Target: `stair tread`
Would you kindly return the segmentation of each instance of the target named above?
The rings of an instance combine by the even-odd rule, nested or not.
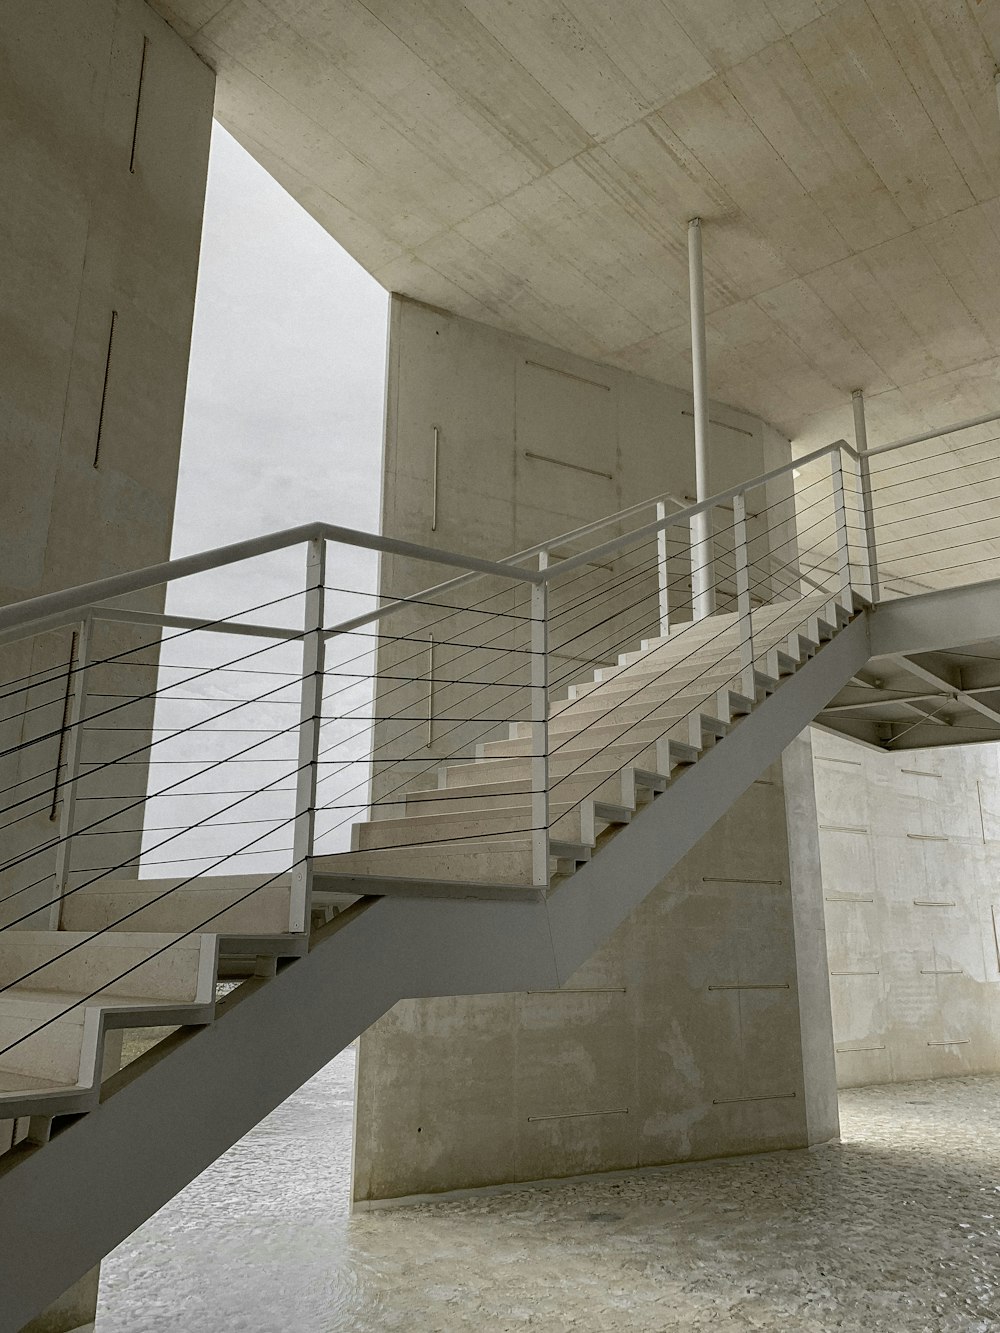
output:
[[[13,986],[0,993],[0,1013],[6,1012],[10,1013],[22,1009],[26,1012],[49,1010],[55,1013],[69,1005],[79,1006],[74,1012],[81,1012],[89,1005],[107,1008],[128,1008],[149,1006],[175,1008],[184,1002],[168,998],[144,996],[125,996],[102,991],[97,992],[50,990],[40,988]]]
[[[57,1091],[69,1088],[75,1088],[77,1084],[68,1084],[63,1081],[48,1079],[15,1071],[0,1068],[0,1094],[10,1094]]]

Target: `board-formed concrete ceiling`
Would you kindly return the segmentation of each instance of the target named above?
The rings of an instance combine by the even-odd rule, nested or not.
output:
[[[162,13],[219,73],[217,116],[283,185],[388,289],[674,384],[690,379],[685,221],[704,218],[711,394],[768,418],[803,446],[848,430],[850,389],[861,386],[869,396],[872,440],[1000,407],[1000,128],[994,79],[1000,55],[1000,3],[996,0],[218,0],[153,0]]]

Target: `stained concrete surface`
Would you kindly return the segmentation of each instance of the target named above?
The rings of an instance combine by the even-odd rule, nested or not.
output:
[[[1000,1125],[995,1114],[1000,1076],[982,1076],[850,1090],[842,1098],[843,1145],[506,1192],[347,1218],[353,1054],[348,1050],[120,1247],[105,1264],[97,1333],[289,1333],[340,1333],[559,1330],[596,1333],[627,1329],[653,1333],[688,1329],[985,1333],[1000,1328]]]

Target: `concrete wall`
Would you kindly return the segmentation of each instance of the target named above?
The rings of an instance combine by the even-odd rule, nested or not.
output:
[[[0,27],[0,114],[5,126],[0,222],[5,258],[0,304],[0,448],[4,461],[4,484],[0,502],[0,601],[10,602],[161,560],[169,554],[214,93],[214,74],[142,0],[9,0]],[[13,813],[37,812],[0,840],[5,862],[50,838],[58,811],[52,801],[59,751],[73,633],[67,629],[0,649],[0,680],[31,684],[30,692],[5,689],[0,708],[0,748],[10,752],[0,766],[0,786],[29,802]],[[93,692],[145,694],[154,685],[155,673],[120,660],[94,676]],[[103,627],[94,648],[97,656],[114,656],[153,636]],[[108,839],[83,850],[83,864],[112,864],[134,844]],[[11,890],[36,880],[45,868],[38,857],[5,877]],[[117,790],[144,791],[145,769],[137,764],[116,774]],[[124,726],[147,726],[152,713],[145,704],[117,716]],[[107,737],[90,735],[84,760],[107,758]],[[7,920],[38,896],[24,893],[0,911]]]
[[[787,788],[780,768],[754,787],[566,989],[558,994],[487,996],[400,1004],[360,1043],[354,1194],[358,1201],[800,1145],[836,1135],[837,1117],[809,746],[802,742]],[[690,394],[394,296],[390,321],[383,527],[392,536],[497,558],[669,490],[683,500],[695,491]],[[374,814],[398,812],[389,799],[402,778],[459,753],[472,736],[442,727],[424,744],[425,681],[401,688],[396,681],[375,707],[381,717],[396,709],[409,715],[397,729],[381,722],[376,753],[394,760],[376,765]],[[719,491],[789,460],[789,443],[757,419],[714,404],[711,487]],[[631,622],[608,634],[606,590],[656,554],[651,544],[593,568],[586,586],[601,633],[575,640],[581,677],[655,629]],[[774,530],[756,551],[763,558],[773,542],[773,564],[794,558],[793,527],[782,527],[791,506],[763,513],[791,493],[774,485],[751,499],[752,531]],[[383,592],[408,593],[452,572],[387,557],[380,572]],[[425,659],[408,643],[381,650],[380,669],[395,671],[402,660],[418,675]],[[629,602],[640,595],[656,617],[656,585],[630,582]],[[440,683],[434,692],[436,720],[459,700]],[[391,622],[397,633],[419,625],[419,608],[409,607]],[[457,619],[464,642],[478,642],[476,622]],[[757,577],[761,597],[773,594],[770,564]],[[456,674],[439,653],[439,677]],[[439,437],[435,502],[434,429]],[[498,691],[495,706],[515,706]]]
[[[353,1195],[357,1203],[450,1190],[801,1146],[831,1138],[838,1133],[815,829],[804,816],[801,771],[810,767],[808,742],[801,740],[751,788],[561,992],[451,998],[400,1003],[360,1040]]]
[[[997,915],[1000,910],[1000,750],[991,744],[885,754],[817,730],[814,735],[816,785],[838,1081],[847,1086],[1000,1070],[1000,978]]]
[[[695,494],[691,394],[394,295],[390,312],[382,529],[390,536],[497,559],[668,491],[683,500]],[[597,564],[581,583],[575,574],[564,598],[584,607],[559,625],[562,590],[557,581],[551,592],[553,667],[566,684],[659,630],[654,541],[647,541]],[[496,636],[508,625],[515,643],[515,621],[489,623],[479,615],[438,628],[440,609],[411,606],[385,623],[395,635],[410,634],[416,643],[384,644],[379,654],[381,672],[426,677],[429,633],[436,635],[435,670],[440,681],[471,671],[468,653],[459,648],[460,673],[451,670],[451,642],[509,644]],[[480,727],[439,726],[425,744],[425,729],[415,724],[429,704],[426,678],[405,687],[394,677],[390,701],[380,692],[375,713],[405,717],[399,726],[382,722],[376,736],[377,754],[404,758],[392,771],[416,773],[442,759],[471,752],[472,743],[493,738]],[[769,426],[743,413],[713,404],[711,487],[718,491],[789,461],[790,445]],[[749,531],[756,538],[757,592],[768,599],[777,586],[773,568],[795,558],[790,477],[751,495]],[[456,573],[453,569],[386,556],[380,565],[382,591],[407,595]],[[689,558],[685,570],[684,531],[671,528],[674,619],[690,619]],[[508,683],[492,696],[476,696],[476,709],[511,720],[526,716],[527,693],[513,694]],[[435,719],[468,714],[467,693],[444,685],[434,689]],[[721,577],[728,580],[731,514],[717,513]],[[494,653],[474,662],[481,680],[511,668]],[[509,602],[493,601],[490,606],[523,615],[528,611],[524,586]],[[398,784],[379,763],[374,792],[382,798]],[[610,585],[627,580],[622,612],[605,599]],[[500,583],[478,583],[470,600],[498,593]],[[657,517],[650,507],[630,523],[633,528]],[[614,526],[590,540],[590,544],[620,534]],[[553,548],[558,557],[583,547],[563,544]],[[435,503],[435,429],[439,437]]]
[[[695,494],[691,393],[393,295],[390,316],[382,528],[391,535],[496,559],[669,489],[682,497]],[[789,460],[789,442],[759,419],[714,403],[710,486],[719,491]],[[436,531],[431,530],[434,426],[440,434]],[[385,562],[383,583],[399,577],[398,565]],[[788,493],[771,490],[769,503]],[[544,461],[527,455],[540,454],[562,462]]]
[[[0,601],[8,603],[162,560],[169,555],[214,94],[213,72],[140,0],[8,0],[0,27],[0,119],[5,123],[0,224],[5,259],[0,298],[0,453],[5,463],[0,502]],[[0,650],[0,748],[10,752],[0,765],[0,786],[17,824],[0,832],[3,863],[25,857],[57,831],[63,758],[60,736],[75,640],[69,629],[25,640]],[[51,855],[26,858],[4,874],[0,921],[9,922],[48,898]],[[126,656],[93,672],[91,712],[111,706],[104,694],[145,694],[155,685],[155,667],[133,667]],[[98,1275],[94,1271],[30,1327],[48,1333],[74,1328],[94,1316]],[[124,748],[135,749],[153,714],[145,702],[116,715],[122,725],[137,729],[116,737],[93,731],[84,740],[84,771]],[[114,864],[139,848],[137,836],[82,839],[76,865]],[[154,636],[104,625],[95,636],[94,657],[115,657]],[[145,791],[146,771],[141,763],[115,773],[118,796]],[[99,800],[80,809],[97,818],[121,803]],[[81,787],[81,796],[108,792],[99,778]],[[15,1127],[0,1123],[0,1144],[8,1144]]]

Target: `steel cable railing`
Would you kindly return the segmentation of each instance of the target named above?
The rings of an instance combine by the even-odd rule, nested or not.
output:
[[[87,690],[90,704],[82,717],[68,716],[77,678],[93,679],[98,661],[42,668],[0,686],[23,719],[53,719],[22,745],[4,743],[0,759],[30,753],[37,770],[4,787],[3,836],[45,817],[44,799],[105,803],[33,847],[3,848],[0,870],[8,878],[74,844],[93,851],[59,889],[60,904],[125,869],[196,865],[179,883],[151,881],[138,906],[112,913],[105,929],[125,931],[151,903],[162,904],[184,886],[230,881],[218,871],[246,856],[258,881],[262,847],[283,860],[258,886],[234,886],[225,906],[186,919],[184,938],[208,928],[234,906],[277,884],[300,885],[298,930],[306,927],[313,862],[359,812],[412,811],[429,770],[484,754],[502,757],[498,729],[513,727],[512,755],[524,763],[481,794],[520,809],[512,837],[528,840],[535,883],[549,882],[551,832],[606,780],[597,769],[613,747],[615,770],[698,712],[722,688],[747,693],[777,644],[807,625],[832,598],[849,605],[853,588],[875,587],[867,495],[840,459],[857,457],[847,446],[830,446],[803,461],[831,461],[831,477],[804,483],[748,514],[745,496],[788,468],[643,525],[652,501],[535,548],[542,568],[525,567],[525,552],[502,565],[319,526],[297,531],[318,573],[288,597],[305,597],[304,625],[264,648],[204,665],[159,661],[168,642],[211,630],[207,620],[168,635],[169,616],[152,640],[107,657],[115,672],[157,670],[156,689],[123,690],[115,678]],[[326,542],[356,538],[359,545],[463,570],[456,578],[417,592],[367,592],[323,577]],[[700,509],[732,500],[732,513],[705,542],[716,573],[710,584],[720,610],[718,627],[685,618],[696,609],[686,565],[704,562],[698,538],[680,535]],[[547,708],[556,690],[619,653],[629,656],[646,636],[670,646],[654,671],[646,649],[588,686],[578,728]],[[94,587],[94,602],[38,598],[30,607],[38,621],[74,611],[100,622],[100,592],[153,585],[131,576]],[[385,849],[496,841],[504,806],[482,834],[457,818],[452,836],[446,823],[414,843],[390,840]],[[906,547],[908,515],[903,477],[881,517],[897,514],[900,525],[884,539],[890,552]],[[332,625],[326,597],[376,602],[375,608]],[[260,654],[285,650],[303,655],[299,671],[260,669]],[[26,907],[17,925],[38,916],[33,886],[9,884]],[[45,977],[45,962],[0,985],[0,994]],[[590,546],[551,563],[546,552],[561,541],[572,546],[584,534]],[[104,986],[72,1000],[73,1009],[101,995]],[[266,540],[270,551],[293,543],[280,535]],[[0,637],[17,626],[0,612]],[[219,561],[254,557],[231,548]],[[143,964],[103,978],[109,986]],[[803,588],[818,583],[799,616]],[[188,814],[174,815],[173,800],[184,801]],[[611,525],[629,529],[601,541]],[[224,843],[209,853],[204,837]],[[636,685],[622,684],[634,665]],[[481,596],[480,580],[497,581]],[[54,769],[46,755],[59,744]],[[37,790],[50,777],[54,792]]]
[[[405,788],[406,783],[405,782],[392,789],[390,795],[394,795],[396,791]],[[330,804],[325,804],[323,808],[332,808],[332,803]],[[405,804],[405,800],[401,802],[392,802],[393,804],[400,803]],[[447,839],[439,839],[438,842],[445,841],[450,841]],[[439,761],[434,760],[430,761],[436,765]],[[494,795],[501,795],[505,793],[494,793]],[[510,793],[522,795],[526,793]],[[346,793],[341,793],[341,795],[348,794]],[[402,844],[406,846],[410,844]],[[485,732],[480,734],[486,734]],[[342,823],[347,821],[341,821]]]

